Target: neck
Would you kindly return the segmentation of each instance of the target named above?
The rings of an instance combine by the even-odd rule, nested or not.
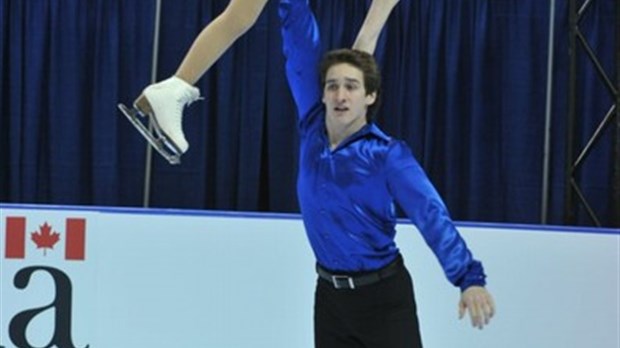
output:
[[[327,118],[326,123],[327,133],[330,145],[331,150],[337,148],[340,143],[353,134],[358,131],[367,124],[365,117],[358,120],[358,121],[346,124],[340,124],[335,122],[331,122]]]

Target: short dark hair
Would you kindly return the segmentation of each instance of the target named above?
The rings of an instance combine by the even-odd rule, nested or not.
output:
[[[376,61],[372,55],[364,51],[344,48],[330,51],[325,54],[320,65],[320,82],[323,89],[325,86],[327,72],[332,66],[345,63],[353,66],[362,71],[364,80],[364,85],[367,95],[376,93],[376,98],[374,103],[368,107],[368,111],[366,117],[369,122],[373,119],[380,104],[381,98],[381,75]]]

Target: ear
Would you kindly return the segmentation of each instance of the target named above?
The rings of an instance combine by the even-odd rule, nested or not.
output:
[[[369,106],[375,103],[377,95],[377,92],[372,92],[374,93],[367,94],[365,98],[366,105]]]

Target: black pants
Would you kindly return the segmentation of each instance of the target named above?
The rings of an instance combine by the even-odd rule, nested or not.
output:
[[[353,289],[336,289],[329,282],[319,278],[316,285],[314,316],[315,348],[422,348],[412,282],[408,271],[403,266],[398,272],[390,277],[373,284]]]

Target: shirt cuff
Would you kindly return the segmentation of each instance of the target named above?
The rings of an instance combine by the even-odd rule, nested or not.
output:
[[[460,288],[462,292],[471,286],[486,286],[486,276],[483,268],[481,262],[473,260],[468,267],[468,269],[464,276],[461,278],[457,284]]]

